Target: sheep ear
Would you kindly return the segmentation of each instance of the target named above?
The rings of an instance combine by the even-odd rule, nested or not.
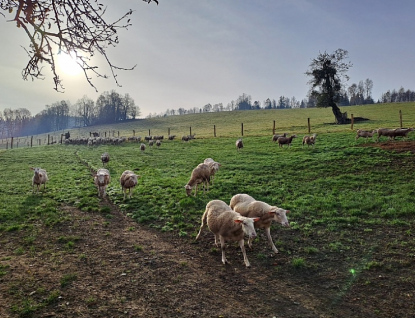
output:
[[[276,211],[269,211],[268,214],[276,214]]]
[[[36,170],[32,167],[28,168],[31,170]]]
[[[252,221],[256,222],[261,219],[259,218],[261,217],[257,217],[252,219],[254,220]]]
[[[290,213],[290,210],[286,210],[286,213]]]
[[[234,222],[237,223],[241,223],[244,221],[237,219],[235,219]]]

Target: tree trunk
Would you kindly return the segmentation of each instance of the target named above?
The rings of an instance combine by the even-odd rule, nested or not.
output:
[[[347,112],[342,113],[338,106],[334,104],[335,105],[331,105],[333,113],[335,117],[335,123],[338,124],[348,124],[350,121],[351,120],[347,118]]]

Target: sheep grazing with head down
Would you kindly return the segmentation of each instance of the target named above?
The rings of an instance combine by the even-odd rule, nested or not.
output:
[[[237,241],[241,249],[246,267],[250,266],[246,253],[244,245],[244,237],[246,236],[250,239],[254,239],[256,236],[256,232],[253,224],[260,219],[258,218],[253,218],[245,217],[234,211],[224,202],[220,200],[212,200],[206,205],[206,209],[202,217],[200,229],[195,240],[198,240],[201,234],[202,229],[207,225],[210,231],[214,234],[216,247],[218,245],[218,241],[220,241],[222,254],[222,263],[224,264],[228,263],[225,254],[225,241]]]
[[[103,168],[99,169],[98,168],[97,172],[94,177],[94,182],[98,189],[98,196],[102,198],[104,198],[106,195],[106,189],[108,185],[110,182],[110,174],[108,170]]]
[[[208,165],[210,169],[210,177],[211,183],[213,186],[214,177],[216,173],[221,165],[220,163],[215,161],[211,158],[207,158],[204,160],[204,164]]]
[[[32,178],[32,190],[34,193],[35,184],[37,187],[37,193],[38,193],[42,184],[44,185],[44,191],[46,188],[46,183],[48,180],[48,178],[46,170],[36,167],[38,168],[29,168],[34,171],[34,174]]]
[[[235,143],[237,151],[238,151],[244,147],[243,144],[243,143],[242,139],[238,139]]]
[[[109,162],[110,158],[109,154],[106,152],[101,155],[101,160],[103,164],[104,167]]]
[[[259,217],[259,221],[255,222],[255,228],[264,228],[269,242],[273,251],[278,254],[278,250],[274,244],[270,232],[270,228],[272,221],[275,221],[282,224],[284,226],[288,227],[289,223],[286,216],[290,211],[279,208],[276,206],[272,206],[264,202],[255,200],[254,198],[246,194],[237,194],[231,198],[230,204],[230,208],[239,213],[243,216],[250,217]],[[251,239],[247,241],[250,248],[251,248],[252,241]]]
[[[283,147],[283,145],[288,145],[286,146],[291,147],[292,141],[292,140],[298,136],[294,135],[296,134],[292,135],[288,137],[279,137],[277,140],[277,141],[279,145],[279,147]]]
[[[305,144],[307,144],[309,148],[310,144],[313,148],[314,147],[316,138],[316,136],[318,135],[314,134],[311,136],[306,135],[303,137],[302,144],[303,148]]]
[[[134,173],[134,172],[130,170],[125,170],[122,174],[120,178],[120,182],[124,195],[124,200],[126,199],[127,189],[128,189],[129,193],[129,197],[131,200],[132,195],[132,191],[135,186],[137,185],[139,176]]]
[[[195,189],[194,196],[196,196],[197,192],[197,188],[198,184],[203,184],[204,191],[209,189],[209,185],[211,173],[209,166],[203,163],[202,163],[197,166],[197,167],[193,169],[190,180],[188,182],[185,186],[186,192],[187,195],[190,196],[193,188]]]

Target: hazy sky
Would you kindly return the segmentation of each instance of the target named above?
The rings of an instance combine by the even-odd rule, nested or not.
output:
[[[132,26],[120,32],[120,45],[107,51],[114,65],[127,68],[137,65],[133,71],[118,71],[118,79],[122,87],[118,87],[113,79],[92,79],[99,91],[95,92],[81,75],[74,76],[61,72],[65,93],[57,93],[53,88],[52,76],[48,71],[44,80],[22,81],[21,72],[28,60],[23,47],[28,47],[28,40],[23,31],[0,15],[0,82],[0,112],[7,108],[27,108],[35,115],[49,105],[62,100],[68,101],[72,104],[85,95],[95,100],[102,92],[114,90],[123,95],[129,93],[145,118],[150,113],[160,113],[168,109],[202,107],[207,104],[223,103],[224,107],[244,93],[263,103],[268,98],[278,100],[279,96],[294,97],[298,100],[305,98],[309,89],[308,79],[305,74],[312,60],[321,52],[332,52],[339,48],[347,50],[353,66],[349,72],[350,79],[347,86],[370,77],[374,84],[372,95],[376,102],[386,90],[398,89],[402,86],[406,89],[415,90],[415,43],[414,39],[415,21],[415,0],[354,0],[348,1],[322,0],[159,0],[158,7],[155,3],[147,4],[140,0],[100,0],[107,8],[108,21],[114,20],[130,9],[134,10],[131,20]],[[106,66],[97,60],[105,73],[110,74]]]

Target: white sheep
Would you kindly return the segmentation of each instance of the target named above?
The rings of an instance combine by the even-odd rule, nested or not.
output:
[[[377,132],[377,130],[368,131],[359,129],[357,129],[356,132],[356,136],[355,138],[356,140],[360,138],[360,137],[365,138],[372,137],[373,139],[374,134],[378,133]]]
[[[103,168],[101,168],[97,170],[97,172],[94,177],[94,182],[95,184],[98,188],[98,196],[104,198],[106,195],[106,189],[108,185],[110,182],[110,174],[108,170]]]
[[[310,144],[313,148],[314,147],[316,138],[316,136],[318,135],[314,134],[311,136],[306,135],[303,137],[302,144],[303,148],[305,144],[307,144],[309,148]]]
[[[292,135],[288,137],[279,137],[277,140],[277,141],[279,145],[279,147],[283,147],[283,145],[288,145],[288,147],[290,147],[293,139],[294,138],[298,137],[294,134],[295,135]]]
[[[109,154],[106,152],[101,155],[101,160],[103,164],[104,167],[108,162],[109,162],[110,158]]]
[[[204,160],[204,164],[208,165],[210,169],[210,177],[211,183],[213,186],[214,177],[216,173],[221,165],[220,163],[215,161],[211,158],[207,158]]]
[[[44,185],[44,191],[46,188],[46,183],[48,180],[48,178],[46,170],[38,167],[35,168],[31,167],[30,169],[34,171],[34,174],[32,178],[32,192],[34,192],[34,188],[36,184],[37,188],[37,193],[38,193],[42,184]]]
[[[186,192],[186,193],[189,197],[191,193],[193,188],[195,188],[195,191],[194,196],[196,196],[197,192],[197,188],[198,184],[203,184],[204,190],[209,190],[209,185],[211,172],[209,166],[203,163],[202,163],[197,166],[197,167],[193,169],[190,180],[188,182],[185,186]]]
[[[124,201],[126,198],[127,188],[129,191],[129,198],[133,197],[132,196],[132,189],[137,185],[139,176],[134,173],[134,172],[130,170],[125,170],[122,174],[120,178],[120,182],[122,189],[124,193]]]
[[[236,148],[238,151],[243,148],[243,143],[242,139],[239,139],[235,142]]]
[[[245,265],[248,267],[250,266],[246,253],[244,243],[244,237],[248,236],[250,240],[256,237],[256,232],[254,226],[255,221],[259,220],[259,218],[251,218],[245,217],[234,211],[224,202],[220,200],[212,200],[206,205],[206,209],[202,217],[200,229],[195,240],[198,240],[201,234],[202,229],[207,225],[210,231],[214,234],[216,247],[220,240],[222,256],[222,263],[224,264],[228,263],[225,254],[225,241],[237,241],[242,251]]]
[[[255,222],[255,228],[264,228],[270,245],[272,249],[275,253],[278,253],[278,249],[274,245],[270,232],[270,227],[273,220],[287,227],[290,226],[286,216],[290,211],[279,208],[276,206],[272,206],[264,202],[255,200],[254,198],[246,194],[238,194],[233,196],[230,202],[230,208],[239,213],[243,216],[250,217],[260,217],[259,221]],[[252,238],[248,242],[249,247],[251,248]]]

